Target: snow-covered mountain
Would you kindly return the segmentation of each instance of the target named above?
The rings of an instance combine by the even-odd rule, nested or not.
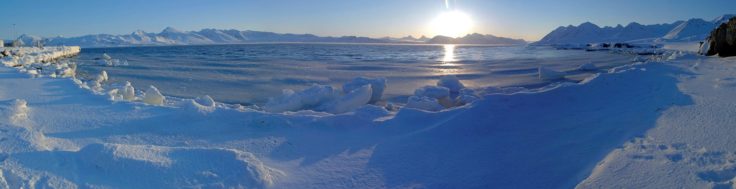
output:
[[[615,27],[605,26],[607,27],[600,27],[590,22],[586,22],[576,26],[571,25],[563,27],[559,27],[548,34],[539,41],[534,43],[539,45],[560,44],[580,44],[602,42],[653,42],[676,41],[699,41],[704,39],[712,29],[735,15],[724,15],[710,21],[700,19],[692,19],[685,21],[677,21],[672,23],[664,24],[643,25],[635,22],[633,22],[625,26],[618,25]]]
[[[182,31],[171,27],[167,27],[159,33],[150,33],[140,30],[128,34],[120,35],[100,34],[75,37],[60,37],[44,38],[28,35],[21,36],[21,40],[29,44],[34,40],[41,40],[47,45],[73,45],[87,47],[141,46],[170,45],[192,45],[215,44],[234,44],[268,42],[314,42],[337,43],[438,43],[435,39],[431,39],[424,36],[417,38],[410,36],[399,38],[373,38],[353,36],[331,37],[323,37],[310,34],[285,34],[279,33],[247,30],[243,31],[231,29],[227,30],[213,29],[203,29],[199,31]],[[472,34],[461,38],[449,40],[440,43],[490,44],[519,44],[520,40],[498,37],[491,35]],[[436,42],[428,42],[434,40]]]
[[[710,21],[706,21],[702,19],[691,19],[680,24],[673,29],[664,36],[663,35],[662,40],[667,40],[690,41],[697,41],[704,40],[713,29],[721,24],[726,22],[735,15],[728,14],[721,16]]]
[[[136,46],[155,45],[191,45],[214,44],[231,44],[261,42],[333,42],[356,43],[387,43],[396,41],[353,36],[333,37],[322,37],[310,34],[283,34],[270,32],[252,31],[248,30],[244,31],[234,30],[205,29],[198,31],[183,31],[170,27],[168,27],[159,33],[149,33],[139,30],[130,34],[120,35],[99,34],[76,37],[55,37],[42,39],[46,45],[76,45],[84,47]],[[34,36],[24,35],[20,38],[25,41],[38,40],[42,38]]]
[[[475,33],[469,34],[463,37],[455,38],[444,36],[437,36],[427,41],[427,43],[434,44],[492,44],[507,45],[511,45],[526,44],[526,41],[519,39],[514,39],[502,37],[498,37],[493,35],[486,35]]]

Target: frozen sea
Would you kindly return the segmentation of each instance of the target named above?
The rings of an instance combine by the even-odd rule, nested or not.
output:
[[[292,89],[297,91],[315,84],[329,84],[337,87],[357,76],[384,77],[388,79],[388,86],[384,96],[390,101],[402,101],[418,87],[435,84],[438,78],[445,75],[456,75],[469,88],[496,87],[539,87],[554,82],[537,79],[537,67],[541,66],[566,73],[566,80],[581,80],[596,71],[585,72],[575,71],[579,65],[590,62],[602,69],[630,63],[633,56],[607,52],[588,52],[576,50],[558,50],[547,47],[513,46],[431,45],[379,44],[301,44],[249,44],[227,45],[92,48],[83,48],[81,54],[75,58],[79,68],[78,75],[84,78],[104,70],[110,75],[110,80],[117,83],[131,81],[136,88],[143,89],[152,84],[160,89],[164,95],[185,98],[192,98],[203,95],[210,95],[217,101],[229,103],[252,104],[264,103],[270,97],[281,94],[281,89]],[[104,53],[128,64],[118,66],[107,66],[96,64]]]

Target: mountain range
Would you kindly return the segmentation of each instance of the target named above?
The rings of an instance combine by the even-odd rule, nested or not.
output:
[[[701,41],[705,39],[710,31],[722,23],[726,22],[730,18],[736,16],[727,14],[708,21],[702,19],[696,18],[683,21],[678,21],[671,23],[662,24],[644,25],[634,22],[625,26],[619,25],[612,27],[611,26],[601,27],[592,23],[588,22],[583,23],[577,26],[561,26],[551,32],[541,39],[533,44],[538,45],[569,44],[579,44],[605,42],[657,42],[690,41]]]
[[[283,42],[295,42],[308,43],[312,42],[327,43],[413,43],[422,44],[426,43],[439,44],[455,43],[476,44],[511,45],[514,44],[526,44],[526,42],[520,39],[512,39],[490,35],[472,34],[463,37],[453,38],[442,36],[437,36],[430,38],[423,36],[419,38],[415,38],[411,36],[400,38],[374,38],[353,36],[331,37],[324,37],[311,34],[284,34],[271,32],[255,31],[248,30],[242,31],[231,29],[227,30],[213,29],[203,29],[199,31],[182,31],[171,27],[167,27],[159,33],[150,33],[140,30],[128,34],[120,35],[100,34],[75,37],[59,37],[45,38],[29,35],[23,35],[18,38],[26,44],[33,44],[33,41],[41,41],[46,45],[73,45],[85,47],[103,47],[136,46],[179,45],[233,44],[254,43]]]

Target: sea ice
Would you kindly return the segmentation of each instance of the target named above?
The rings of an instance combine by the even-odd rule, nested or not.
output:
[[[281,96],[273,98],[269,98],[268,102],[263,106],[263,109],[269,112],[278,113],[289,111],[293,111],[300,110],[302,106],[301,97],[292,90],[290,89],[284,89]]]
[[[122,96],[124,100],[131,101],[135,100],[135,90],[134,88],[129,81],[126,81],[126,82],[122,90]]]
[[[578,70],[583,71],[593,71],[597,69],[597,68],[594,64],[589,62],[590,63],[587,63],[583,64],[578,67]]]
[[[538,78],[544,80],[554,80],[563,79],[565,75],[563,72],[561,72],[553,70],[543,67],[539,66],[541,67],[538,67]]]
[[[312,109],[334,100],[339,94],[332,86],[326,85],[313,85],[313,86],[302,91],[298,92],[288,89],[283,90],[283,92],[281,96],[274,98],[270,98],[268,102],[264,105],[263,109],[269,112],[279,113],[289,111],[295,111],[307,109]]]
[[[332,102],[327,108],[328,112],[336,114],[349,112],[358,108],[368,103],[371,99],[373,93],[372,88],[370,84],[368,84],[351,91],[345,95],[338,99]]]
[[[372,93],[370,103],[374,103],[381,100],[382,95],[386,87],[386,78],[379,78],[359,77],[355,77],[352,81],[348,82],[343,85],[343,92],[348,93],[365,85],[370,84],[372,89]]]
[[[417,96],[424,96],[439,99],[445,98],[450,96],[450,91],[451,90],[446,87],[438,86],[425,86],[415,90],[414,95]]]
[[[451,93],[458,93],[461,89],[465,88],[465,87],[455,75],[446,75],[448,76],[444,76],[437,82],[437,86],[445,87],[448,88]]]
[[[208,95],[204,95],[206,96],[197,97],[196,99],[190,99],[184,102],[188,102],[189,106],[196,111],[204,114],[212,112],[216,109],[216,104],[214,100]]]
[[[407,103],[404,107],[405,108],[410,108],[423,110],[432,111],[439,111],[445,108],[444,107],[444,106],[440,104],[436,98],[434,98],[426,96],[410,96]]]
[[[143,97],[143,102],[147,104],[156,105],[163,105],[165,100],[165,97],[161,94],[157,88],[151,85],[146,91]]]

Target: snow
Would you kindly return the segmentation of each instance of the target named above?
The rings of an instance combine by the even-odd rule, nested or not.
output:
[[[201,114],[207,114],[215,111],[217,107],[216,102],[210,96],[206,95],[204,96],[198,97],[195,99],[191,99],[184,101],[184,107],[188,107]]]
[[[704,40],[714,28],[722,23],[734,15],[724,15],[710,21],[700,19],[691,19],[684,21],[676,21],[672,23],[661,24],[643,25],[633,22],[625,26],[619,25],[615,27],[600,27],[589,22],[583,23],[577,26],[573,26],[559,27],[548,34],[539,41],[534,43],[538,45],[554,45],[577,44],[582,44],[606,42],[642,42],[646,43],[679,42],[696,42]]]
[[[287,90],[264,107],[231,105],[216,102],[208,96],[180,101],[163,97],[153,86],[138,95],[129,82],[121,86],[102,81],[99,87],[113,97],[84,88],[91,83],[116,77],[102,72],[94,81],[45,77],[73,68],[75,64],[63,61],[47,64],[25,60],[39,60],[40,50],[27,49],[24,54],[4,61],[0,71],[0,187],[15,188],[53,187],[58,188],[409,188],[621,188],[697,188],[730,187],[735,176],[732,162],[736,160],[736,141],[733,128],[736,84],[734,58],[698,57],[687,51],[672,51],[600,73],[579,83],[564,80],[539,89],[459,89],[455,95],[450,92],[455,79],[420,88],[403,104],[381,106],[369,104],[375,95],[373,83],[364,84],[348,92],[340,92],[331,86],[317,85],[298,92]],[[35,70],[26,65],[44,66],[32,79],[19,70]]]
[[[596,188],[601,186],[619,188],[733,188],[735,177],[733,163],[736,152],[733,127],[735,112],[730,109],[735,105],[731,97],[735,89],[733,74],[735,58],[722,58],[687,56],[672,61],[672,64],[680,65],[683,69],[679,76],[678,86],[683,93],[692,99],[689,105],[660,110],[662,115],[658,117],[652,128],[643,135],[627,142],[620,148],[613,150],[596,166],[591,175],[578,185],[579,188]]]

